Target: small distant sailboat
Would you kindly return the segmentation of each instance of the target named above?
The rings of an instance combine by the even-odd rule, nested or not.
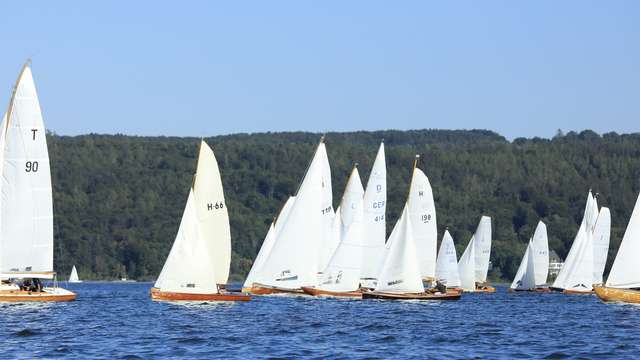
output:
[[[640,303],[640,268],[638,265],[638,254],[640,254],[640,195],[636,202],[624,235],[605,285],[598,285],[594,286],[595,293],[601,299],[606,302],[613,302]]]
[[[39,301],[71,301],[77,297],[74,293],[56,286],[55,275],[53,268],[53,208],[50,166],[44,125],[38,98],[28,61],[23,67],[13,91],[8,111],[4,118],[0,132],[0,172],[1,176],[0,221],[0,301],[24,302]],[[44,287],[41,280],[54,279],[54,287]]]
[[[190,187],[186,205],[176,238],[162,270],[151,292],[152,299],[174,301],[180,300],[193,301],[249,301],[251,296],[238,293],[229,293],[224,289],[228,276],[230,264],[230,239],[229,222],[219,169],[213,151],[205,142],[201,141],[197,168],[192,188]]]
[[[496,292],[495,288],[487,284],[487,277],[490,259],[491,245],[491,218],[487,216],[482,216],[477,228],[458,263],[461,282],[461,286],[465,292]]]
[[[345,297],[354,297],[358,298],[362,296],[361,285],[361,264],[363,260],[363,236],[364,232],[363,215],[363,199],[364,191],[356,165],[353,169],[348,181],[339,209],[339,218],[341,222],[340,236],[341,240],[327,267],[323,272],[318,285],[311,287],[302,286],[302,290],[309,295],[320,296]]]
[[[320,270],[326,268],[325,255],[329,248],[333,248],[336,236],[334,225],[336,217],[332,204],[331,184],[329,163],[323,136],[297,192],[295,201],[292,205],[286,218],[278,230],[277,222],[273,245],[249,289],[250,293],[259,295],[285,293],[303,294],[302,287],[312,287],[317,286]]]
[[[510,287],[510,291],[521,291],[544,292],[550,291],[546,284],[548,273],[549,263],[548,240],[546,226],[541,220],[537,226],[533,236],[529,242],[522,260],[518,269],[515,277]]]
[[[593,284],[602,284],[602,278],[607,255],[610,235],[610,213],[608,208],[604,207],[598,211],[597,199],[589,191],[582,221],[565,262],[556,279],[551,289],[561,291],[566,294],[593,294]]]
[[[79,279],[76,267],[73,265],[71,272],[69,276],[68,281],[70,283],[78,283],[83,282]]]
[[[453,239],[447,229],[445,231],[437,258],[436,269],[436,280],[440,282],[448,288],[451,289],[461,289],[461,283],[458,266],[456,250]]]
[[[416,230],[412,222],[417,213],[411,213],[411,209],[412,193],[420,197],[419,190],[424,189],[421,180],[427,177],[417,167],[417,158],[414,166],[408,199],[403,211],[390,236],[386,246],[386,256],[379,274],[377,285],[373,291],[363,293],[363,299],[416,300],[456,300],[460,298],[460,292],[455,291],[443,293],[436,291],[426,291],[423,282],[423,273],[421,267],[420,254],[417,247],[415,238]],[[419,217],[420,222],[425,218]]]

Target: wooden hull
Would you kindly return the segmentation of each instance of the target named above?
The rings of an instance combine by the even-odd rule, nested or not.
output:
[[[548,288],[544,287],[545,288],[526,289],[514,289],[510,288],[509,287],[508,292],[513,293],[527,292],[530,293],[550,293],[552,289]]]
[[[288,289],[255,284],[250,288],[243,288],[243,292],[252,294],[253,295],[265,295],[282,294],[286,294],[305,295],[302,289]]]
[[[463,292],[467,292],[484,293],[494,293],[496,292],[496,288],[492,286],[483,286],[485,287],[477,288],[473,291],[469,291],[463,290]]]
[[[19,290],[6,290],[0,291],[0,302],[64,302],[76,300],[76,294],[66,290],[58,292],[56,291],[47,291],[45,288],[45,291],[39,292],[34,292]]]
[[[584,291],[566,290],[566,289],[562,291],[563,294],[572,295],[590,295],[594,293],[594,291],[593,290],[589,291]]]
[[[248,301],[252,299],[249,295],[237,293],[223,293],[201,294],[195,294],[171,292],[165,292],[153,287],[151,290],[151,299],[157,301]]]
[[[366,292],[362,294],[362,299],[370,299],[393,300],[459,300],[461,297],[461,293],[457,292],[447,292],[446,294],[424,293],[394,293],[378,292],[372,291],[374,292]]]
[[[605,287],[600,286],[595,288],[595,293],[602,301],[607,302],[622,302],[629,303],[640,304],[640,290],[624,289]]]
[[[302,287],[302,289],[306,294],[314,296],[329,297],[337,297],[358,298],[362,298],[362,291],[340,292],[329,291],[311,287]]]

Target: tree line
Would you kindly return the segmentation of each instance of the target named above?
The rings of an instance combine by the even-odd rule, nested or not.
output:
[[[521,138],[509,141],[494,132],[482,130],[422,130],[390,131],[327,133],[326,142],[331,166],[335,208],[339,202],[353,163],[357,162],[365,185],[380,141],[384,140],[387,158],[388,188],[387,232],[391,230],[404,204],[415,154],[421,155],[419,166],[431,180],[436,204],[439,239],[448,226],[460,257],[482,214],[492,216],[493,234],[491,279],[512,279],[538,220],[547,223],[550,248],[565,258],[583,214],[587,191],[592,187],[600,205],[610,207],[612,215],[612,232],[607,271],[619,245],[640,188],[640,134],[600,134],[591,131],[559,133],[553,139]],[[154,279],[161,269],[175,236],[195,169],[199,138],[104,135],[61,136],[50,133],[48,137],[54,194],[55,268],[65,276],[74,264],[84,279],[111,279],[124,276],[142,280]],[[248,272],[272,220],[287,198],[295,192],[320,138],[320,134],[304,132],[237,134],[205,138],[216,154],[220,167],[231,224],[232,244],[232,280],[241,280]]]

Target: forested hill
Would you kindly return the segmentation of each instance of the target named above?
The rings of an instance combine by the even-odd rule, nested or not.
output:
[[[613,232],[607,270],[615,254],[640,188],[640,135],[597,134],[589,131],[559,135],[552,139],[517,139],[511,142],[491,131],[414,130],[340,133],[327,133],[326,140],[333,178],[334,206],[338,204],[352,163],[357,162],[365,185],[380,141],[385,139],[388,174],[388,232],[392,227],[403,205],[415,154],[422,155],[420,165],[430,179],[435,194],[439,239],[447,225],[454,238],[460,256],[483,213],[493,218],[492,278],[510,279],[514,275],[527,242],[540,218],[547,224],[551,249],[565,257],[580,222],[589,187],[599,193],[598,204],[611,207]],[[160,271],[175,236],[195,169],[199,138],[141,137],[114,135],[59,136],[50,134],[48,138],[52,168],[56,241],[55,268],[65,276],[74,263],[83,278],[114,278],[125,274],[134,279],[154,279]],[[220,165],[230,217],[233,245],[232,272],[234,280],[241,279],[248,271],[272,219],[287,197],[295,192],[320,137],[313,133],[292,132],[286,133],[237,134],[204,139],[213,147]]]

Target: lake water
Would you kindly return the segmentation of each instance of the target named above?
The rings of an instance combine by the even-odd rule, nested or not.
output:
[[[53,304],[0,304],[0,336],[2,340],[2,358],[176,358],[445,358],[532,358],[602,357],[619,358],[640,356],[640,306],[603,304],[595,296],[550,294],[508,294],[505,287],[499,287],[497,294],[465,294],[459,302],[402,302],[367,300],[342,300],[276,296],[256,297],[245,303],[202,303],[180,304],[152,302],[149,297],[150,283],[83,283],[65,285],[79,294],[76,302]]]

